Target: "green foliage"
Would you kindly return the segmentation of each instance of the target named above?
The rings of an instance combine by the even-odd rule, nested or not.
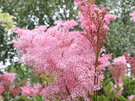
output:
[[[110,97],[108,96],[106,96],[102,94],[103,95],[98,96],[97,101],[110,101]],[[94,101],[95,101],[94,98],[94,96],[92,95],[90,95],[91,100]]]
[[[135,55],[134,49],[135,51],[134,41],[135,43],[134,38],[135,34],[134,33],[135,31],[134,24],[131,20],[130,22],[130,16],[129,14],[135,10],[134,5],[135,5],[135,1],[133,0],[115,0],[111,1],[105,0],[104,7],[105,5],[108,9],[108,12],[112,12],[111,13],[116,15],[117,17],[117,18],[114,22],[113,20],[109,26],[109,30],[110,29],[107,33],[107,35],[105,45],[107,52],[108,53],[112,53],[113,55],[113,57],[117,57],[123,55],[125,51],[126,53],[127,51],[129,52],[133,54],[131,55]]]
[[[103,100],[104,101],[117,101],[115,100],[120,101],[128,101],[127,98],[129,95],[125,96],[127,97],[123,96],[123,94],[121,95],[117,95],[114,91],[115,90],[110,90],[113,88],[113,86],[117,93],[118,92],[120,91],[120,88],[118,84],[117,83],[117,87],[115,89],[114,85],[113,85],[110,83],[108,84],[107,85],[103,87],[103,89],[105,93],[106,94],[103,93],[98,97],[99,101]],[[131,90],[134,91],[134,89]],[[130,89],[129,87],[128,89]],[[132,93],[132,95],[133,95],[133,94]]]
[[[109,97],[107,97],[103,95],[102,95],[98,97],[97,101],[110,101]]]
[[[107,86],[104,86],[103,89],[105,93],[103,93],[100,95],[98,97],[97,101],[113,101],[116,95],[114,91],[112,90],[111,92],[112,87],[113,87],[111,83],[108,83]],[[91,97],[92,101],[94,101],[94,96],[90,94],[90,99]]]
[[[127,97],[131,95],[135,95],[135,80],[133,80],[133,79],[128,77],[124,77],[123,79],[124,87],[123,96],[127,98]]]
[[[121,101],[129,101],[121,95],[117,95],[117,98]]]
[[[41,98],[43,97],[39,95],[35,95],[33,98],[33,101],[45,101]]]
[[[54,82],[54,76],[51,72],[51,76],[49,76],[49,71],[47,71],[49,70],[45,71],[45,73],[40,75],[40,79],[41,78],[43,83],[48,85],[49,83]]]
[[[15,21],[14,23],[13,19],[13,16],[8,14],[9,13],[3,13],[1,9],[0,10],[0,26],[4,27],[4,30],[8,31],[12,29],[13,28],[14,28]]]
[[[30,29],[35,28],[33,27],[41,25],[46,24],[50,26],[54,25],[56,21],[57,20],[61,19],[65,20],[68,19],[75,18],[77,14],[77,11],[74,10],[73,5],[74,7],[73,0],[41,0],[18,0],[20,1],[16,0],[0,0],[1,1],[0,6],[3,10],[4,12],[8,12],[16,17],[15,21],[17,22],[17,26],[22,27],[26,27]]]
[[[94,95],[91,95],[90,93],[90,97],[92,101],[94,101]]]
[[[107,95],[108,94],[109,94],[112,87],[111,83],[109,83],[104,89]]]
[[[22,96],[20,96],[20,99],[24,99],[24,101],[45,101],[41,98],[43,97],[39,95],[36,95],[34,96],[30,99],[26,97]]]
[[[105,92],[105,93],[109,99],[113,100],[116,94],[115,93],[113,90],[111,92],[112,87],[113,87],[111,83],[110,82],[107,86],[103,87]],[[118,92],[120,90],[119,88]],[[102,95],[101,94],[101,96],[102,96]]]
[[[14,99],[13,96],[12,99],[10,95],[7,99],[0,99],[0,101],[44,101],[41,95],[36,95],[32,96],[31,98],[29,98],[22,96],[16,96]]]
[[[13,51],[11,44],[10,46],[9,41],[13,40],[12,39],[9,34],[9,30],[10,30],[15,27],[15,23],[16,24],[13,20],[14,17],[8,13],[3,13],[3,12],[0,8],[0,61],[4,63],[5,63],[7,58],[13,58],[13,54],[10,52],[9,51],[10,49],[13,53],[14,49]]]
[[[24,66],[18,63],[16,63],[15,66],[13,65],[8,66],[5,70],[11,73],[16,73],[17,75],[16,76],[15,83],[21,82],[21,80],[25,79],[23,80],[28,80],[31,81],[29,82],[33,84],[34,83],[38,83],[36,82],[42,83],[42,82],[41,78],[37,75],[36,75],[32,72],[32,68],[25,65]]]

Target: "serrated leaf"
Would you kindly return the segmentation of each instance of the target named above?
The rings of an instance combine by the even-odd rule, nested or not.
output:
[[[121,95],[117,95],[117,98],[121,101],[129,101]]]

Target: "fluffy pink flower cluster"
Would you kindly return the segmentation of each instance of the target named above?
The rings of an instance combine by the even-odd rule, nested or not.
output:
[[[135,96],[135,95],[132,95],[128,97],[129,101],[133,101],[133,100]]]
[[[22,96],[26,97],[30,97],[35,95],[40,94],[41,88],[42,90],[42,85],[40,84],[34,84],[34,87],[31,86],[29,82],[28,82],[26,86],[20,87],[21,89]]]
[[[49,28],[48,28],[45,33],[43,29],[42,32],[40,28],[44,28],[41,25],[39,28],[32,30],[28,30],[17,28],[13,30],[14,32],[18,33],[18,37],[19,36],[17,40],[13,41],[14,45],[22,55],[21,62],[31,66],[32,66],[36,74],[40,74],[45,72],[45,70],[48,70],[56,76],[55,81],[55,85],[53,84],[43,89],[44,93],[45,91],[44,96],[46,97],[50,97],[50,93],[52,96],[59,95],[56,93],[61,92],[61,97],[68,96],[74,98],[78,96],[82,96],[85,98],[89,97],[87,96],[88,92],[92,93],[94,84],[93,86],[94,66],[95,56],[92,48],[88,40],[85,39],[79,32],[80,31],[71,31],[67,30],[68,25],[72,23],[72,24],[71,28],[78,23],[72,20],[64,22],[60,21],[56,26]],[[102,64],[108,60],[106,58],[106,61],[102,61]],[[103,79],[103,75],[101,75],[101,79]],[[102,67],[104,67],[103,64]]]
[[[124,90],[123,85],[122,79],[125,75],[126,71],[126,60],[125,56],[121,56],[116,58],[113,60],[112,66],[109,66],[109,68],[112,74],[113,79],[114,79],[116,84],[114,84],[116,85],[112,84],[113,86],[111,90],[112,91],[113,90],[114,91],[116,95],[121,94],[122,94],[123,88]],[[118,89],[119,89],[119,91],[115,90]]]
[[[26,64],[30,66],[34,69],[35,74],[44,74],[46,70],[50,70],[50,76],[52,72],[55,76],[54,80],[55,82],[48,84],[50,85],[44,85],[46,86],[41,92],[45,99],[48,98],[48,99],[52,99],[57,97],[65,99],[70,98],[74,99],[78,96],[84,97],[86,101],[87,100],[89,99],[89,94],[92,94],[94,89],[95,89],[94,81],[95,71],[95,65],[96,57],[95,53],[98,51],[100,54],[100,49],[102,48],[106,34],[106,30],[108,29],[107,25],[111,19],[115,19],[115,16],[111,15],[106,15],[106,8],[99,9],[96,5],[92,5],[84,0],[75,0],[75,3],[79,6],[82,11],[82,12],[79,16],[79,21],[81,22],[81,26],[83,30],[82,32],[72,30],[75,28],[73,27],[77,25],[77,22],[73,20],[63,21],[58,21],[57,25],[52,27],[48,28],[45,26],[41,26],[37,28],[32,30],[28,30],[19,28],[16,28],[12,30],[13,32],[18,33],[18,38],[12,42],[17,49],[21,56],[20,62]],[[99,67],[97,75],[99,81],[103,80],[103,76],[101,72],[104,68],[104,67],[109,65],[109,61],[108,60],[110,56],[111,55],[105,55],[105,56],[100,59],[99,58],[99,63],[98,67]],[[97,40],[100,40],[98,47],[97,44]],[[82,3],[85,3],[85,6],[82,5]],[[99,54],[98,57],[100,58]],[[98,37],[99,39],[96,38]]]
[[[0,75],[0,96],[5,90],[5,93],[9,91],[12,90],[14,82],[14,81],[16,74],[15,73],[11,73],[5,72],[5,73]],[[12,92],[13,91],[11,91],[11,92]],[[14,95],[14,94],[13,93],[13,95]]]
[[[104,68],[110,65],[110,61],[109,61],[111,54],[107,54],[107,55],[102,56],[104,57],[99,57],[99,65],[97,69],[97,71],[101,72],[102,71],[106,69]]]
[[[131,19],[134,23],[135,22],[135,11],[129,15],[131,16],[130,21]]]
[[[15,73],[11,73],[5,72],[4,74],[0,75],[0,87],[8,87],[9,88],[13,85],[16,74]]]
[[[64,21],[66,22],[59,21],[57,25],[53,27],[49,28],[44,32],[45,29],[41,31],[41,27],[43,28],[43,26],[40,27],[36,29],[32,30],[28,30],[17,28],[13,30],[14,32],[18,33],[19,38],[15,41],[13,41],[14,45],[22,55],[21,62],[31,66],[33,67],[35,73],[38,74],[44,73],[47,69],[48,70],[55,75],[55,83],[51,85],[50,85],[42,90],[46,93],[43,93],[45,97],[50,97],[50,95],[57,97],[54,95],[58,95],[57,93],[61,92],[60,96],[64,98],[64,97],[69,96],[74,98],[78,96],[78,94],[81,96],[87,97],[88,92],[92,94],[93,84],[93,78],[94,74],[93,69],[95,58],[95,56],[90,44],[88,40],[85,39],[79,32],[80,31],[71,31],[67,30],[70,24],[70,29],[74,27],[73,26],[77,24],[75,21],[71,20],[72,21]]]
[[[109,68],[115,81],[115,83],[119,83],[123,80],[120,79],[125,76],[126,70],[126,61],[125,56],[121,56],[119,57],[114,59],[112,64],[114,65],[110,66],[109,67]]]
[[[106,14],[106,10],[108,9],[104,8],[100,8],[102,9],[98,8],[95,4],[91,4],[95,2],[95,0],[85,1],[87,0],[73,0],[75,1],[75,5],[76,5],[80,8],[82,12],[80,13],[78,17],[79,17],[79,21],[81,22],[81,28],[85,30],[81,33],[91,42],[93,48],[96,54],[98,50],[100,53],[100,50],[102,47],[104,43],[105,35],[106,37],[106,32],[109,28],[108,29],[107,23],[108,25],[111,19],[116,19],[116,15]]]
[[[109,24],[111,19],[116,19],[116,15],[106,14],[106,10],[108,9],[104,8],[99,8],[94,4],[95,0],[87,0],[89,1],[83,0],[73,0],[75,1],[75,5],[77,5],[80,9],[82,12],[79,14],[78,18],[79,16],[79,22],[81,22],[81,28],[84,30],[80,33],[87,39],[88,39],[91,44],[91,48],[92,47],[96,58],[94,64],[95,64],[94,67],[94,73],[95,71],[94,80],[94,90],[95,88],[94,97],[95,101],[97,98],[97,90],[101,89],[100,88],[99,86],[101,85],[99,83],[102,76],[103,79],[102,72],[100,71],[104,69],[103,68],[101,69],[101,67],[102,67],[100,63],[102,62],[100,58],[99,60],[101,49],[103,46],[106,35],[106,31],[109,29],[107,25],[108,24]],[[108,64],[105,64],[108,65],[110,63],[108,62],[107,62]],[[103,65],[104,68],[105,65],[104,65]],[[108,55],[107,57],[109,57]]]

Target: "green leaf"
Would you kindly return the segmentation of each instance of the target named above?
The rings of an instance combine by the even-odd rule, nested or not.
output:
[[[11,15],[8,14],[10,13],[3,13],[1,9],[0,12],[0,26],[4,27],[4,30],[8,30],[7,31],[11,30],[14,26],[14,24],[16,24],[13,20],[13,16]]]
[[[97,100],[98,101],[104,101],[104,98],[101,96],[99,96]]]
[[[115,95],[115,91],[114,93],[113,89],[111,93],[109,93],[109,96],[113,99]]]
[[[118,93],[120,89],[121,89],[117,83],[117,88],[115,88],[115,89]]]
[[[111,83],[110,83],[105,87],[104,91],[105,89],[106,94],[109,94],[112,87]]]
[[[47,76],[49,74],[49,70],[46,70],[45,73]]]
[[[94,95],[90,94],[89,95],[92,100],[93,101],[94,101]]]
[[[31,101],[33,100],[26,98],[28,97],[21,96],[20,97],[26,101]]]
[[[117,98],[121,101],[129,101],[121,95],[117,95]]]
[[[54,75],[52,74],[48,81],[48,83],[53,82],[54,78]]]
[[[34,101],[43,101],[42,96],[38,95],[35,95],[33,98]]]
[[[135,99],[134,99],[131,101],[135,101]]]
[[[110,101],[109,97],[107,97],[103,95],[102,95],[98,97],[97,101]]]

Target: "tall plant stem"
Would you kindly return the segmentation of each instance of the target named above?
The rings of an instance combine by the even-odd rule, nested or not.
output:
[[[98,83],[98,77],[97,73],[98,61],[98,53],[96,56],[95,69],[94,81],[94,85],[95,87]],[[94,92],[94,101],[97,101],[97,95],[98,93],[97,88]]]
[[[95,53],[96,53],[95,67],[95,71],[94,80],[94,86],[97,86],[98,84],[98,75],[97,70],[98,64],[98,60],[100,52],[99,43],[99,33],[101,24],[100,23],[97,31],[97,48]],[[94,101],[97,101],[98,92],[97,89],[94,91]]]

